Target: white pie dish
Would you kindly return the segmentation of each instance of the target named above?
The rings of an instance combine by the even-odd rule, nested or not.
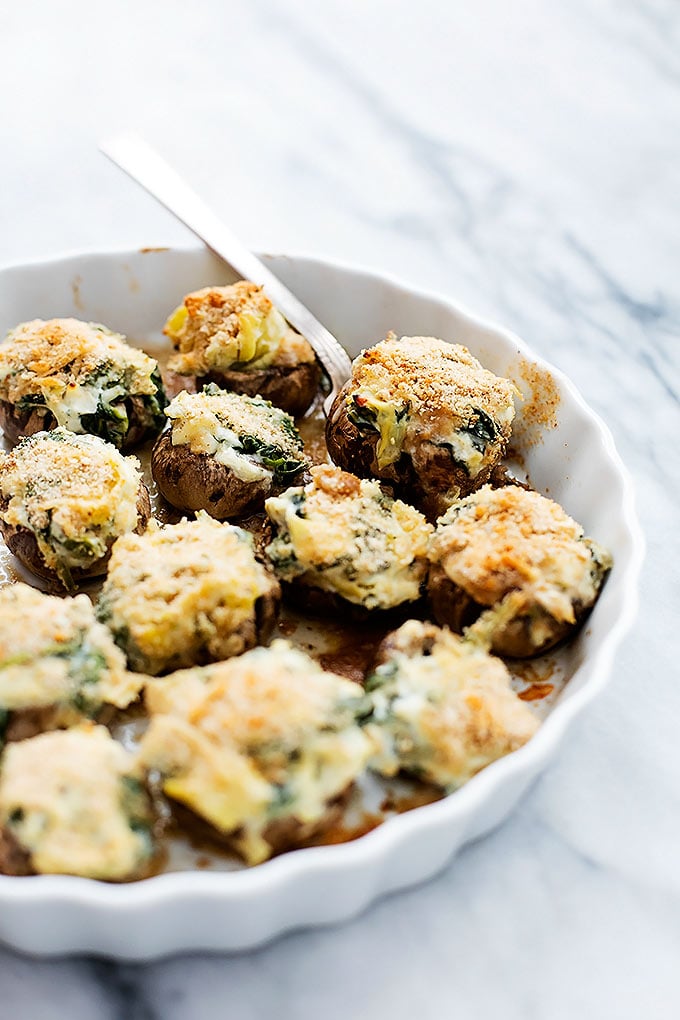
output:
[[[553,422],[543,413],[532,417],[530,397],[518,411],[521,452],[533,485],[562,503],[590,534],[613,551],[615,567],[582,635],[558,655],[569,682],[535,737],[522,749],[488,767],[453,796],[403,814],[350,843],[293,851],[252,869],[233,872],[174,872],[123,886],[63,876],[0,877],[0,939],[21,950],[48,955],[90,951],[122,959],[145,960],[182,950],[245,950],[292,928],[338,922],[354,915],[379,896],[427,878],[441,868],[462,845],[499,824],[556,751],[567,728],[609,678],[614,653],[634,615],[643,542],[634,509],[631,483],[607,429],[563,375],[539,361],[514,334],[478,319],[444,297],[414,291],[392,279],[320,259],[297,256],[269,256],[272,269],[344,343],[352,356],[393,329],[398,334],[434,335],[466,344],[487,368],[510,377],[528,395],[530,381],[541,389],[542,409],[555,397]],[[102,322],[153,349],[165,317],[187,291],[232,278],[224,266],[204,249],[152,250],[78,255],[0,270],[0,334],[28,318],[67,316]]]

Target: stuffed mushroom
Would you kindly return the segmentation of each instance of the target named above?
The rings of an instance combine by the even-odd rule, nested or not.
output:
[[[0,761],[0,872],[7,874],[65,874],[112,881],[122,881],[142,877],[152,870],[155,852],[155,817],[134,756],[112,738],[103,726],[88,725],[65,731],[47,733],[7,745]]]
[[[259,395],[296,417],[304,414],[316,396],[321,380],[321,369],[310,344],[290,327],[259,286],[246,280],[228,286],[207,287],[189,294],[168,319],[164,330],[178,352],[168,360],[168,368],[181,375],[197,377],[199,384],[213,382],[223,388],[252,396]]]
[[[260,508],[268,495],[292,483],[308,465],[301,439],[291,416],[262,398],[227,392],[210,383],[198,394],[180,393],[165,411],[171,427],[157,440],[152,453],[152,471],[159,490],[169,503],[181,510],[204,510],[217,519],[231,518]]]
[[[122,335],[112,332],[102,325],[71,319],[28,321],[15,328],[0,346],[0,426],[12,444],[23,436],[61,426],[73,432],[94,434],[110,442],[119,449],[127,450],[161,431],[164,424],[163,409],[166,401],[157,362],[142,351],[128,345]]]
[[[538,720],[512,690],[508,670],[502,661],[490,655],[482,648],[430,623],[410,620],[386,638],[379,650],[377,665],[365,683],[371,707],[363,716],[363,722],[379,739],[380,748],[370,766],[387,777],[403,771],[448,791],[459,787],[485,766],[525,744],[538,728]]]
[[[113,547],[107,577],[97,604],[97,617],[109,627],[116,642],[126,654],[131,668],[153,675],[238,655],[269,637],[276,621],[281,590],[275,578],[254,555],[252,535],[240,528],[218,522],[201,511],[195,520],[162,527],[153,522],[144,534],[123,536]]]
[[[351,378],[336,397],[328,417],[326,435],[329,454],[337,465],[363,477],[376,477],[393,485],[401,496],[420,507],[432,518],[443,512],[454,499],[484,485],[504,453],[512,429],[515,387],[511,382],[484,369],[465,347],[431,337],[401,337],[390,334],[387,339],[362,353],[353,364]]]
[[[96,620],[92,604],[86,595],[62,598],[45,594],[21,582],[0,590],[0,742],[23,739],[40,731],[70,726],[86,717],[99,718],[106,706],[115,709],[126,709],[138,696],[144,677],[127,671],[125,656],[115,644],[108,629]]]
[[[427,549],[432,527],[416,509],[385,494],[377,481],[364,480],[330,465],[319,465],[311,469],[311,482],[304,486],[290,488],[278,496],[270,497],[264,505],[275,536],[265,551],[278,577],[287,584],[287,591],[299,603],[313,612],[338,612],[363,620],[378,610],[390,610],[416,603],[422,595],[427,571]]]
[[[375,747],[372,738],[356,723],[366,703],[361,686],[324,670],[308,656],[279,639],[269,648],[258,648],[238,658],[198,670],[183,671],[148,684],[145,697],[152,721],[140,747],[140,757],[147,767],[161,773],[164,793],[210,824],[214,835],[219,835],[237,849],[250,865],[312,837],[335,819],[339,800],[362,772]]]
[[[11,552],[32,572],[71,591],[79,582],[104,574],[111,547],[118,537],[130,531],[143,530],[150,516],[150,500],[135,458],[122,456],[112,445],[93,435],[77,435],[60,428],[26,437],[8,454],[0,454],[0,530]]]
[[[583,530],[557,503],[533,491],[513,486],[497,489],[487,486],[451,507],[439,521],[430,549],[429,596],[435,618],[458,632],[474,623],[479,632],[485,631],[494,652],[513,657],[529,657],[543,653],[574,633],[593,607],[612,563],[610,554],[595,541],[585,536]]]

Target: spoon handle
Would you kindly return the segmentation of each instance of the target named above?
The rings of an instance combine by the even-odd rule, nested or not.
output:
[[[350,375],[351,363],[348,355],[336,339],[291,292],[234,234],[231,230],[183,180],[161,156],[142,139],[131,134],[120,134],[102,141],[100,148],[103,153],[162,204],[193,232],[216,254],[226,262],[243,278],[262,286],[268,297],[296,330],[306,337],[314,349],[331,381],[331,391],[324,403],[325,411],[329,409],[333,399]]]

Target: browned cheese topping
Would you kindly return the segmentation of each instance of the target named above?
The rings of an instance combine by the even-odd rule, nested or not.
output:
[[[232,285],[207,287],[189,294],[168,319],[164,331],[171,339],[178,353],[169,360],[168,368],[181,374],[201,376],[234,368],[241,370],[263,369],[274,365],[289,367],[301,362],[314,362],[314,352],[307,341],[291,329],[260,287],[248,281],[240,281]]]
[[[61,428],[24,438],[10,453],[0,456],[0,508],[0,517],[7,525],[28,529],[34,534],[45,563],[58,573],[64,568],[84,566],[105,555],[112,539],[136,528],[138,518],[137,503],[141,482],[138,461],[133,457],[123,457],[113,446],[94,436],[73,434]]]
[[[355,360],[347,400],[348,416],[361,428],[371,427],[381,434],[376,451],[378,466],[382,468],[397,461],[403,452],[411,455],[424,442],[429,441],[438,446],[449,446],[455,459],[464,465],[471,478],[497,459],[510,435],[514,413],[513,397],[517,391],[511,382],[488,371],[462,346],[431,337],[397,337],[390,333],[386,340],[365,351]]]
[[[112,366],[117,366],[119,376],[123,375],[128,391],[133,394],[154,394],[157,386],[151,378],[157,363],[142,351],[128,346],[124,337],[99,325],[68,318],[25,322],[14,329],[0,346],[0,398],[15,403],[28,396],[42,396],[47,406],[53,410],[60,425],[73,426],[58,413],[58,404],[76,411],[87,396],[82,390],[96,390],[95,380],[101,379]],[[86,411],[96,411],[96,406]]]
[[[374,761],[374,767],[390,776],[402,768],[447,790],[459,786],[492,761],[518,748],[530,738],[538,727],[538,720],[511,689],[509,672],[502,661],[488,654],[476,645],[432,624],[410,620],[389,637],[381,663],[366,682],[374,706],[368,728],[375,728],[381,739],[381,750]]]
[[[224,659],[241,653],[248,647],[241,628],[254,626],[258,598],[278,596],[278,583],[255,558],[251,536],[240,528],[215,521],[204,512],[198,512],[196,520],[160,527],[153,522],[143,535],[125,535],[114,544],[106,582],[99,600],[98,615],[111,629],[116,640],[125,651],[133,668],[156,674],[171,666],[189,666],[200,660]]]
[[[276,537],[266,551],[280,577],[288,580],[299,576],[303,582],[336,593],[352,602],[370,608],[386,608],[418,599],[426,571],[426,550],[432,528],[418,511],[404,503],[385,496],[376,481],[364,480],[330,465],[312,467],[312,480],[307,486],[290,488],[279,496],[269,498],[264,507],[276,530]]]
[[[535,492],[512,486],[496,489],[485,486],[451,508],[440,520],[430,548],[430,561],[440,564],[451,581],[482,605],[490,606],[500,602],[509,592],[520,591],[558,620],[574,622],[574,603],[591,604],[597,594],[598,576],[611,565],[611,558],[606,551],[585,536],[582,528],[555,502]]]

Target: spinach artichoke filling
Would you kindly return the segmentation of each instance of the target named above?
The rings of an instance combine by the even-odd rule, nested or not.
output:
[[[88,569],[104,557],[114,539],[137,526],[141,476],[134,458],[125,457],[99,437],[73,433],[60,426],[50,431],[37,433],[21,440],[11,453],[0,459],[0,494],[6,502],[6,507],[0,511],[0,518],[7,526],[23,528],[33,533],[44,564],[54,572],[68,590],[74,589],[73,571]]]
[[[279,577],[326,590],[367,609],[391,608],[404,602],[418,600],[425,573],[425,558],[431,527],[415,509],[386,495],[375,481],[363,480],[325,464],[311,469],[312,482],[303,488],[292,488],[266,501],[265,508],[274,529],[274,539],[266,551]]]
[[[291,416],[260,396],[252,397],[222,390],[214,384],[209,384],[198,394],[189,394],[183,391],[171,402],[165,412],[172,424],[172,446],[188,445],[192,452],[211,456],[234,472],[242,480],[247,481],[271,475],[276,485],[286,484],[308,466],[300,435]]]
[[[156,366],[150,374],[148,382],[151,392],[135,392],[135,385],[126,366],[104,360],[96,369],[67,384],[61,393],[55,391],[53,396],[46,392],[24,394],[15,404],[20,411],[32,411],[38,408],[44,408],[52,413],[58,425],[63,426],[76,433],[89,433],[110,442],[119,449],[124,445],[131,426],[131,415],[134,419],[132,424],[145,435],[154,435],[161,431],[165,422],[164,411],[167,402],[160,373]],[[63,370],[67,374],[71,366],[66,365]],[[134,399],[134,411],[131,403]]]
[[[379,400],[366,392],[349,394],[347,401],[347,416],[359,431],[365,433],[377,433],[379,437],[376,449],[376,458],[379,470],[399,461],[407,442],[409,426],[413,418],[410,404],[406,402],[398,405]],[[487,451],[499,438],[499,428],[489,414],[480,408],[471,407],[467,423],[440,438],[433,436],[431,441],[436,445],[448,449],[452,459],[471,477],[475,477],[483,466]]]
[[[502,661],[488,654],[482,645],[421,621],[411,620],[389,636],[384,643],[381,661],[367,679],[365,692],[369,703],[361,722],[379,737],[381,747],[371,766],[386,775],[393,775],[400,770],[447,790],[454,790],[487,764],[525,743],[537,728],[537,719],[511,689],[509,673]]]

